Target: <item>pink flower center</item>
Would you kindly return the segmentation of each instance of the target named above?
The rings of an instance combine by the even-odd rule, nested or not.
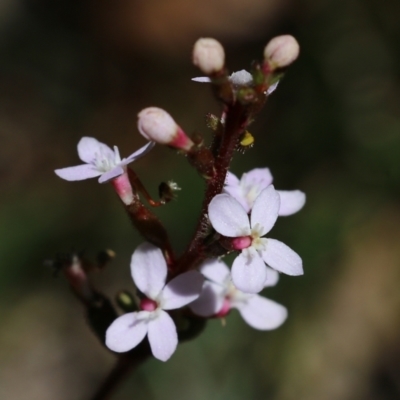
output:
[[[154,311],[158,306],[157,302],[156,302],[153,300],[146,298],[145,298],[141,300],[140,305],[140,309],[146,311]]]
[[[232,246],[234,250],[241,250],[250,247],[252,243],[252,239],[251,236],[244,236],[246,237],[242,237],[234,238],[232,241]]]
[[[221,309],[215,316],[219,318],[223,318],[224,317],[230,312],[231,306],[229,298],[226,297],[224,300],[223,304]]]

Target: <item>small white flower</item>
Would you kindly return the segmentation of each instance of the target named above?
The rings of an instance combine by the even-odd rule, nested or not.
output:
[[[232,308],[236,308],[248,325],[260,330],[270,330],[279,327],[285,320],[287,316],[287,311],[285,307],[273,301],[255,294],[244,293],[235,286],[232,281],[229,269],[223,261],[211,260],[204,263],[200,268],[200,272],[208,279],[203,285],[203,289],[198,299],[191,303],[189,307],[196,314],[205,317],[215,316],[222,317],[228,314]],[[274,286],[277,282],[279,278],[279,273],[267,267],[267,279],[263,287]]]
[[[214,229],[222,235],[233,239],[232,244],[234,249],[242,251],[232,264],[232,279],[236,287],[247,293],[257,293],[263,289],[267,276],[267,270],[265,264],[278,271],[291,275],[303,275],[302,261],[298,254],[278,240],[262,237],[271,230],[277,219],[280,206],[280,196],[271,184],[258,195],[251,210],[250,218],[243,206],[229,194],[220,194],[215,196],[209,204],[208,213],[210,221]]]
[[[239,88],[245,86],[251,86],[253,83],[253,78],[251,74],[247,71],[243,69],[239,71],[234,72],[230,75],[229,79],[235,88]],[[193,81],[203,83],[210,83],[211,79],[208,77],[196,77],[191,79]],[[279,82],[276,82],[270,86],[265,94],[269,95],[273,93],[277,87]]]
[[[56,174],[63,179],[70,181],[74,181],[83,180],[100,176],[99,183],[103,183],[122,175],[126,169],[126,165],[136,160],[148,152],[154,146],[154,142],[150,142],[126,158],[121,159],[117,146],[114,146],[114,150],[92,137],[83,137],[79,142],[77,147],[79,158],[86,164],[54,170]]]
[[[131,263],[131,271],[133,279],[137,287],[146,297],[142,300],[140,305],[141,311],[124,314],[115,320],[108,329],[106,333],[106,346],[116,352],[126,352],[137,346],[147,334],[151,349],[154,357],[162,361],[168,360],[174,352],[178,343],[177,333],[175,323],[165,310],[179,309],[197,299],[201,291],[203,277],[196,271],[189,271],[176,277],[166,284],[167,272],[167,265],[160,249],[148,243],[143,243],[133,253]]]
[[[242,175],[240,180],[232,173],[228,171],[223,191],[234,197],[243,207],[248,212],[250,212],[255,200],[261,192],[265,188],[272,184],[273,180],[270,170],[267,168],[256,168]],[[289,216],[299,211],[304,206],[306,198],[305,194],[301,191],[297,190],[291,191],[278,191],[280,198],[279,216]]]

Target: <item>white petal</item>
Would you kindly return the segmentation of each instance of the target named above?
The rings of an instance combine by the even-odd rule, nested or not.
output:
[[[99,179],[99,183],[105,183],[112,179],[113,179],[123,174],[124,173],[124,169],[120,166],[119,165],[113,168],[113,169],[102,174]]]
[[[164,311],[160,311],[158,317],[150,321],[148,325],[148,337],[151,349],[154,357],[162,361],[166,361],[169,359],[176,349],[178,342],[176,327],[171,317]]]
[[[247,71],[245,69],[232,73],[230,77],[229,78],[233,85],[241,86],[248,85],[252,84],[253,80],[253,78],[251,74]]]
[[[131,263],[131,271],[133,279],[138,289],[148,297],[154,300],[160,293],[165,284],[167,273],[167,265],[160,249],[149,243],[145,242],[137,247],[132,256]]]
[[[256,329],[263,330],[270,330],[278,327],[287,319],[287,309],[283,306],[271,300],[265,298],[258,295],[248,298],[246,302],[235,305],[242,317],[247,323],[247,324]]]
[[[279,272],[271,268],[267,267],[266,268],[267,272],[267,276],[266,280],[264,284],[264,287],[272,287],[276,285],[278,283],[280,275]]]
[[[251,225],[253,229],[257,223],[262,227],[261,237],[264,235],[271,230],[275,223],[277,219],[280,205],[280,199],[279,195],[272,184],[262,191],[255,201],[251,213]]]
[[[305,193],[298,190],[292,191],[277,191],[280,196],[280,203],[279,216],[286,216],[291,215],[297,212],[304,206],[306,199]]]
[[[55,170],[56,175],[68,181],[76,181],[83,180],[99,176],[103,173],[99,171],[91,164],[83,164],[77,166],[69,167]]]
[[[251,208],[243,192],[243,191],[242,187],[238,185],[239,186],[225,186],[223,189],[223,193],[226,193],[233,197],[234,199],[238,201],[241,206],[243,207],[247,214],[248,214]]]
[[[165,287],[162,292],[162,308],[166,310],[175,309],[180,308],[190,303],[198,298],[200,294],[204,280],[203,276],[198,271],[190,271],[177,276],[171,280]]]
[[[124,160],[123,164],[125,165],[134,161],[148,153],[154,146],[155,144],[156,143],[151,141],[133,153],[125,160]]]
[[[228,186],[239,186],[240,182],[236,175],[228,171],[225,179],[225,183],[224,184]]]
[[[230,274],[230,271],[227,265],[223,262],[217,259],[210,259],[205,262],[201,265],[199,269],[202,274],[208,279],[214,282],[218,283],[222,285],[226,282]]]
[[[206,83],[210,83],[211,81],[212,80],[208,77],[194,77],[196,78],[192,78],[191,80],[197,82]]]
[[[81,160],[87,163],[93,162],[97,155],[103,155],[109,158],[114,158],[114,152],[106,145],[100,142],[96,139],[91,137],[83,137],[79,142],[77,147],[78,149],[78,154]]]
[[[263,261],[256,251],[254,251],[249,254],[245,254],[242,252],[234,261],[232,267],[232,280],[235,286],[240,290],[246,293],[259,293],[263,288],[267,277],[267,273],[265,265]]]
[[[246,188],[253,186],[259,187],[260,191],[266,188],[273,183],[273,177],[269,169],[270,168],[256,168],[244,174],[241,179],[241,185]]]
[[[140,318],[142,313],[134,312],[132,313],[128,313],[121,316],[114,321],[106,331],[106,340],[105,342],[107,347],[116,352],[125,352],[130,350],[139,344],[145,336],[147,332],[147,319]]]
[[[283,243],[277,240],[268,238],[267,241],[266,248],[261,254],[264,261],[272,268],[283,273],[294,276],[303,274],[302,260],[299,255]]]
[[[235,237],[246,236],[250,234],[250,227],[248,215],[241,205],[231,196],[227,194],[219,194],[212,199],[209,205],[208,212],[209,218],[214,229],[221,234],[228,237]]]
[[[273,93],[276,89],[279,83],[279,81],[276,82],[270,86],[267,90],[267,95],[269,95]]]
[[[204,283],[202,291],[199,298],[189,305],[189,308],[196,314],[200,316],[207,317],[214,315],[222,308],[224,300],[224,294],[225,288],[217,284],[212,282],[206,281]]]

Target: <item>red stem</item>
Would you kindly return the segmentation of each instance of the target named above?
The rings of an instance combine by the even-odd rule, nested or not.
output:
[[[226,177],[227,172],[241,133],[243,132],[248,122],[248,115],[247,108],[239,102],[235,103],[227,107],[226,114],[225,129],[220,143],[219,150],[216,157],[214,166],[215,172],[214,176],[207,180],[207,184],[200,217],[192,239],[187,249],[179,261],[175,270],[176,274],[196,267],[200,262],[206,258],[206,254],[204,252],[202,231],[207,223],[208,206],[214,196],[221,193]]]

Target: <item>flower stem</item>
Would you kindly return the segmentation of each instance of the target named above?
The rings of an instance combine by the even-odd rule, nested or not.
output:
[[[175,273],[179,273],[183,271],[195,268],[199,263],[207,257],[204,244],[204,227],[208,225],[208,219],[207,214],[209,204],[214,196],[218,194],[222,191],[228,169],[240,136],[245,129],[249,121],[249,111],[247,107],[239,102],[235,102],[227,107],[226,112],[225,128],[220,141],[220,145],[215,160],[214,168],[215,172],[213,176],[208,179],[200,217],[192,239],[187,249],[176,265]]]

